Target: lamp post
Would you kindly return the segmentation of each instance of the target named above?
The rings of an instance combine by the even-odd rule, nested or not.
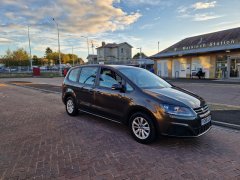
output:
[[[89,44],[88,37],[86,36],[82,36],[80,37],[86,38],[87,42],[88,55],[89,57]]]
[[[140,59],[142,59],[142,48],[140,47],[141,48],[136,48],[140,50],[139,60]]]
[[[139,57],[139,67],[141,67],[140,61],[142,58],[142,48],[140,47],[136,49],[139,49],[140,54]]]
[[[60,67],[59,71],[61,77],[62,76],[62,72],[61,63],[61,59],[60,46],[59,32],[59,30],[58,23],[56,22],[54,18],[53,19],[53,20],[57,26],[58,36],[58,46],[59,60],[59,69]]]
[[[32,61],[31,48],[30,38],[29,29],[29,25],[28,27],[28,35],[29,45],[30,57],[30,61],[29,59],[30,63],[30,68],[32,71]]]

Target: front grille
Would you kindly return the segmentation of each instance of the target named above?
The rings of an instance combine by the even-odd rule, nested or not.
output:
[[[198,115],[202,118],[203,117],[207,117],[205,116],[209,115],[210,111],[209,112],[209,107],[206,105],[203,106],[198,108],[194,108],[194,110],[197,114]]]

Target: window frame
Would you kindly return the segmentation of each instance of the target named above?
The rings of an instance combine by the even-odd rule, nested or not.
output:
[[[84,66],[86,67],[81,67],[78,77],[77,83],[83,86],[86,86],[95,87],[99,77],[99,70],[100,68],[96,66]],[[80,76],[83,69],[84,68],[97,68],[95,80],[93,84],[89,84],[83,83],[80,82]]]
[[[77,68],[72,68],[69,73],[67,78],[68,80],[69,81],[73,83],[78,83],[80,75],[81,69],[81,67],[75,67]],[[72,71],[77,69],[78,70],[77,77],[76,81],[69,80],[71,79],[69,78]]]
[[[98,79],[96,85],[98,88],[102,89],[106,89],[114,91],[116,90],[112,90],[111,87],[109,88],[110,87],[100,86],[100,81],[101,73],[102,69],[106,69],[112,71],[118,75],[122,80],[122,85],[126,86],[125,85],[126,83],[126,79],[115,70],[115,69],[107,67],[101,67],[100,69],[99,67]]]

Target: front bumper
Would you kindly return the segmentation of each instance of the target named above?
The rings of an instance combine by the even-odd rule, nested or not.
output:
[[[160,123],[159,124],[160,133],[163,135],[173,136],[184,137],[197,137],[202,135],[209,131],[211,129],[211,125],[212,125],[211,121],[206,124],[202,125],[201,124],[201,119],[204,119],[199,117],[193,120],[185,120],[174,118],[167,116],[164,121],[163,121]],[[203,118],[210,116],[210,114],[207,116]]]

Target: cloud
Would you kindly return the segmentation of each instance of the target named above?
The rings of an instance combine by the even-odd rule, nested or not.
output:
[[[0,24],[4,24],[6,25],[13,24],[25,26],[28,24],[37,26],[42,27],[49,27],[53,26],[52,17],[56,19],[59,25],[59,28],[65,32],[72,33],[99,33],[107,31],[116,31],[114,30],[122,29],[138,20],[141,14],[137,12],[129,13],[124,12],[121,8],[116,8],[113,4],[117,2],[113,0],[68,0],[70,1],[62,0],[45,0],[41,1],[35,0],[22,0],[18,1],[8,0],[2,0],[1,5],[1,9],[5,9],[0,13],[1,17]]]
[[[155,17],[154,20],[156,21],[162,18],[159,16],[157,17]]]
[[[179,13],[179,17],[184,18],[189,18],[193,20],[191,21],[205,21],[214,19],[219,18],[225,15],[219,15],[215,14],[212,12],[206,12],[206,10],[203,14],[202,10],[216,7],[217,1],[213,1],[211,2],[198,2],[194,4],[186,6],[181,6],[177,8],[177,12]]]
[[[198,9],[203,9],[214,8],[216,5],[217,1],[214,1],[210,2],[198,2],[192,5],[193,8],[197,10]]]
[[[223,17],[219,15],[215,15],[211,13],[206,13],[204,14],[196,14],[193,16],[193,20],[196,21],[204,21],[218,18]]]
[[[160,8],[168,6],[172,6],[174,2],[173,1],[165,0],[121,0],[123,3],[128,5],[129,6],[135,6],[133,7],[140,6],[155,6],[157,5],[162,7]]]
[[[43,54],[47,46],[54,48],[57,44],[57,30],[56,25],[51,18],[55,18],[56,22],[58,23],[60,35],[60,42],[62,47],[65,48],[73,46],[78,46],[85,47],[86,45],[85,39],[81,37],[82,35],[89,36],[89,38],[98,34],[110,33],[119,30],[123,30],[138,20],[141,16],[141,12],[127,12],[115,5],[121,1],[115,0],[40,0],[1,0],[0,7],[0,34],[4,36],[4,38],[12,39],[15,47],[26,46],[26,42],[28,42],[27,30],[27,26],[30,26],[30,33],[32,48],[35,51],[39,54],[40,49]],[[79,50],[87,50],[83,48]],[[44,46],[46,47],[41,50]]]
[[[0,36],[0,43],[8,43],[12,42],[12,40],[7,38],[1,38]]]

